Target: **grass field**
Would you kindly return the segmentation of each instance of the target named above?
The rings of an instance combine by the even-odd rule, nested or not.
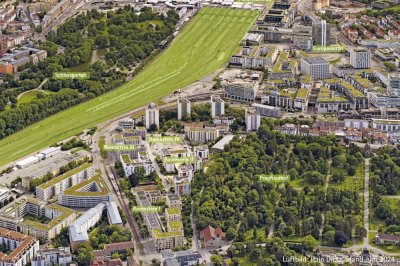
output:
[[[203,8],[200,12],[184,29],[176,38],[169,48],[154,60],[132,80],[119,88],[85,103],[71,108],[30,126],[23,130],[0,141],[0,166],[23,156],[50,145],[109,119],[146,104],[152,101],[156,101],[174,91],[196,81],[218,69],[225,64],[256,17],[257,11],[233,9],[209,8]]]
[[[38,95],[43,93],[43,92],[35,90],[30,90],[32,91],[27,91],[22,94],[18,100],[17,103],[18,104],[26,103],[31,101],[37,98]]]

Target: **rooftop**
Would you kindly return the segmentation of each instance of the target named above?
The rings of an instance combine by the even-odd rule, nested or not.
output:
[[[65,179],[70,177],[92,166],[92,164],[90,163],[84,163],[78,167],[71,170],[65,173],[50,180],[49,181],[38,186],[41,189],[46,189],[60,182]]]
[[[108,189],[101,176],[99,175],[94,176],[94,177],[87,179],[80,183],[76,185],[69,188],[63,192],[65,195],[84,196],[95,196],[106,195],[109,193]],[[93,190],[94,191],[80,191],[84,188],[90,185],[94,185]]]

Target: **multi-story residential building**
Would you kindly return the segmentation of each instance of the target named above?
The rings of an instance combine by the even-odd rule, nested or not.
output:
[[[108,222],[112,225],[122,225],[122,220],[119,213],[117,206],[113,201],[108,203],[100,203],[93,207],[87,211],[82,215],[73,223],[69,227],[69,235],[70,243],[72,251],[75,251],[79,243],[85,242],[89,241],[89,236],[87,232],[90,228],[94,226],[101,218],[104,210],[107,210],[108,218]]]
[[[398,97],[400,97],[400,74],[391,74],[388,76],[389,82],[389,86],[388,90],[391,96],[392,95]]]
[[[177,194],[167,194],[166,199],[166,205],[171,208],[177,208],[181,209],[182,207],[182,202],[180,196]]]
[[[53,204],[48,205],[43,208],[43,216],[44,216],[52,221],[47,223],[43,223],[35,221],[28,220],[24,220],[20,227],[21,232],[37,237],[41,237],[47,240],[49,240],[61,233],[62,229],[68,227],[71,223],[75,221],[76,217],[76,213],[72,210],[58,205],[53,203]]]
[[[217,116],[218,117],[224,116],[225,112],[225,104],[224,100],[217,96],[213,96],[215,97],[211,97],[211,114],[213,118]]]
[[[136,159],[131,159],[131,157],[127,154],[121,154],[120,156],[120,160],[122,164],[125,174],[127,177],[135,173],[136,169],[142,167],[143,167],[145,171],[145,175],[150,175],[154,170],[154,166],[152,162],[148,157],[146,152],[140,152],[138,158]]]
[[[45,249],[41,249],[37,252],[35,257],[32,260],[32,266],[47,266],[58,265],[65,266],[69,265],[72,261],[72,255],[69,247],[58,247],[60,248]]]
[[[76,208],[91,208],[101,203],[107,203],[112,201],[112,195],[109,191],[101,176],[98,175],[91,178],[87,179],[80,183],[58,194],[58,204],[69,207]]]
[[[176,167],[177,169],[178,174],[175,178],[174,181],[175,193],[180,195],[185,194],[190,194],[191,188],[191,182],[193,178],[194,172],[194,167],[190,164],[181,164]]]
[[[0,252],[0,265],[7,266],[23,266],[29,264],[38,251],[39,249],[39,241],[35,237],[24,234],[19,233],[15,231],[9,230],[4,228],[0,228],[0,245],[4,246],[11,253],[4,253]]]
[[[36,187],[36,197],[41,200],[46,201],[59,194],[72,186],[78,184],[84,180],[91,177],[95,175],[95,170],[91,163],[84,163],[76,168],[69,171],[52,179],[47,182],[40,185]]]
[[[245,46],[243,47],[239,47],[235,53],[230,60],[230,65],[237,67],[247,68],[254,69],[259,69],[268,67],[272,66],[276,59],[278,54],[278,49],[274,46]]]
[[[170,207],[165,209],[165,218],[167,222],[167,223],[177,221],[182,221],[181,214],[181,210],[178,208]]]
[[[280,108],[266,105],[262,104],[254,103],[252,105],[260,115],[265,116],[279,118],[282,116],[281,113]]]
[[[209,129],[203,128],[189,128],[186,132],[187,138],[193,143],[207,143],[207,142],[216,140],[220,135],[219,130],[216,128],[207,128]]]
[[[149,128],[153,125],[156,125],[158,129],[159,127],[159,109],[156,103],[151,103],[146,107],[145,114],[145,125],[146,129],[151,129]]]
[[[178,116],[178,120],[183,120],[181,119],[186,118],[190,117],[191,111],[191,103],[187,98],[183,98],[179,97],[177,100],[177,104],[178,110],[177,114]]]
[[[167,249],[172,249],[178,247],[180,247],[184,245],[184,234],[182,228],[181,229],[181,230],[176,231],[164,232],[160,229],[154,229],[152,230],[152,234],[155,246],[156,246],[157,251],[159,251]]]
[[[258,80],[253,80],[233,79],[235,80],[230,80],[222,82],[222,87],[224,91],[224,97],[234,100],[241,101],[250,102],[254,102],[258,89],[259,85]]]
[[[301,73],[306,75],[310,75],[314,80],[318,80],[325,79],[329,77],[329,62],[321,58],[310,57],[306,57],[301,59]]]
[[[246,129],[248,131],[257,131],[260,126],[261,121],[260,114],[254,109],[246,109],[245,117]]]
[[[384,132],[391,133],[396,133],[400,132],[400,120],[381,119],[372,119],[372,128],[376,128]]]
[[[208,146],[204,145],[200,145],[202,146],[195,146],[194,149],[194,153],[196,157],[200,157],[203,160],[208,160],[209,158],[209,150]]]
[[[353,67],[357,69],[361,69],[370,68],[371,66],[371,51],[367,49],[363,48],[356,48],[350,50],[350,63]]]
[[[352,109],[352,105],[350,101],[345,98],[341,96],[335,95],[335,93],[324,86],[322,86],[318,95],[318,97],[316,101],[316,106],[318,113],[330,113],[337,112],[341,110],[348,110]]]
[[[47,56],[47,52],[44,50],[40,50],[35,48],[27,47],[25,46],[15,50],[13,52],[4,54],[0,59],[0,73],[4,74],[9,73],[17,73],[19,67],[24,65],[28,63],[36,64],[40,61],[44,60]]]

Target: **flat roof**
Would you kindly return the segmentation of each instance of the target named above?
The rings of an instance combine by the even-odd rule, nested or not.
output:
[[[234,137],[234,135],[227,135],[225,136],[215,144],[213,145],[211,149],[217,149],[222,151],[223,150],[225,145],[230,143]]]

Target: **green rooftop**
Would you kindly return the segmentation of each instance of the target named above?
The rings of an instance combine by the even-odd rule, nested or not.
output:
[[[347,99],[343,97],[337,96],[332,97],[331,95],[331,91],[327,88],[328,87],[322,86],[318,95],[317,102],[342,102],[347,101]]]
[[[127,154],[122,154],[121,157],[124,163],[127,164],[133,163],[132,162],[129,155]]]
[[[65,173],[50,180],[49,181],[38,186],[39,188],[44,190],[60,182],[65,179],[70,177],[92,166],[92,163],[90,163],[86,162],[78,167],[71,170]]]
[[[349,93],[355,97],[364,97],[364,94],[361,92],[348,82],[346,81],[342,81],[341,84],[345,89],[349,91]]]
[[[74,211],[70,209],[53,203],[45,207],[54,210],[61,213],[57,218],[53,219],[48,223],[47,224],[34,221],[26,220],[24,220],[24,224],[43,231],[47,231],[53,228],[66,219],[72,214],[74,213]]]
[[[183,225],[181,221],[170,221],[172,222],[168,222],[168,226],[172,229],[182,229],[183,227]]]
[[[174,215],[181,214],[181,210],[178,208],[166,208],[165,210],[167,214],[172,215]]]
[[[76,185],[69,188],[63,192],[65,195],[84,196],[98,196],[107,195],[109,192],[107,187],[104,181],[100,175],[97,175],[93,177],[88,179],[87,179],[80,183]],[[97,185],[99,190],[97,191],[89,191],[85,192],[83,191],[78,191],[81,189],[95,182]]]
[[[298,98],[305,99],[307,98],[308,90],[307,88],[299,88],[297,92],[297,96],[296,97]]]
[[[159,229],[153,229],[153,233],[155,236],[157,239],[171,237],[182,236],[183,238],[184,234],[182,231],[168,232],[163,232]]]

